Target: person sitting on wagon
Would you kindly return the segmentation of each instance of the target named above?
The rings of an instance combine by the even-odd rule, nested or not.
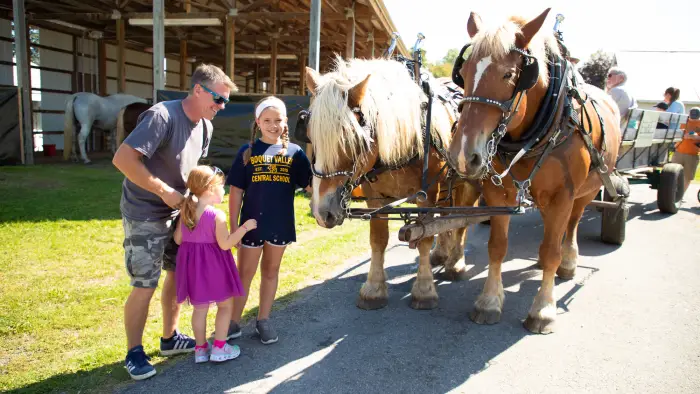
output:
[[[625,85],[627,81],[627,75],[623,70],[617,67],[612,67],[608,72],[606,83],[607,92],[611,96],[618,106],[620,111],[620,117],[622,124],[626,123],[630,110],[635,108],[638,106],[636,100],[628,90]]]

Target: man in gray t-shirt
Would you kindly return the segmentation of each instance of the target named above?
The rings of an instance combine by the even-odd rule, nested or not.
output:
[[[163,334],[160,340],[161,355],[170,355],[194,351],[195,340],[177,331],[180,307],[176,300],[175,268],[177,247],[173,239],[178,209],[184,198],[188,174],[208,152],[213,127],[211,121],[219,110],[223,109],[231,93],[237,91],[236,86],[222,70],[212,65],[200,65],[192,74],[192,88],[185,99],[158,103],[142,114],[136,127],[119,148],[112,162],[125,176],[120,205],[125,235],[124,244],[126,269],[133,287],[125,305],[125,324],[128,346],[125,366],[133,379],[140,380],[153,376],[156,372],[143,351],[142,338],[150,302],[159,281],[161,269],[166,270],[161,299],[163,314]]]

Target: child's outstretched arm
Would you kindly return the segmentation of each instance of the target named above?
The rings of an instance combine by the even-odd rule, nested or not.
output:
[[[219,211],[216,216],[216,239],[219,246],[222,250],[228,250],[240,242],[243,237],[247,232],[256,228],[258,223],[253,219],[248,220],[235,231],[231,234],[228,229],[225,212]]]

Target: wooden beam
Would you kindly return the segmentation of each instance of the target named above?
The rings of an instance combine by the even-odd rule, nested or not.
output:
[[[125,49],[124,45],[125,43],[125,21],[121,19],[116,20],[117,40],[117,89],[118,93],[125,93],[126,89]]]
[[[98,91],[99,95],[103,96],[107,96],[107,71],[106,48],[106,44],[104,40],[100,39],[98,42],[98,75],[99,79],[98,84]]]
[[[20,125],[22,132],[22,163],[31,165],[34,164],[34,152],[33,133],[31,85],[30,62],[31,57],[28,26],[26,22],[25,13],[25,0],[12,0],[15,38],[17,73],[18,71],[17,80],[21,103],[21,120]]]
[[[227,16],[225,26],[225,65],[226,63],[225,70],[226,74],[234,81],[235,65],[235,17],[231,16]]]
[[[274,37],[272,40],[272,48],[270,68],[270,91],[273,95],[277,93],[277,41]]]

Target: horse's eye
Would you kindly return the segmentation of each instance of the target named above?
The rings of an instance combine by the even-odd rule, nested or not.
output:
[[[504,79],[509,79],[513,76],[512,72],[508,72],[504,75]]]

